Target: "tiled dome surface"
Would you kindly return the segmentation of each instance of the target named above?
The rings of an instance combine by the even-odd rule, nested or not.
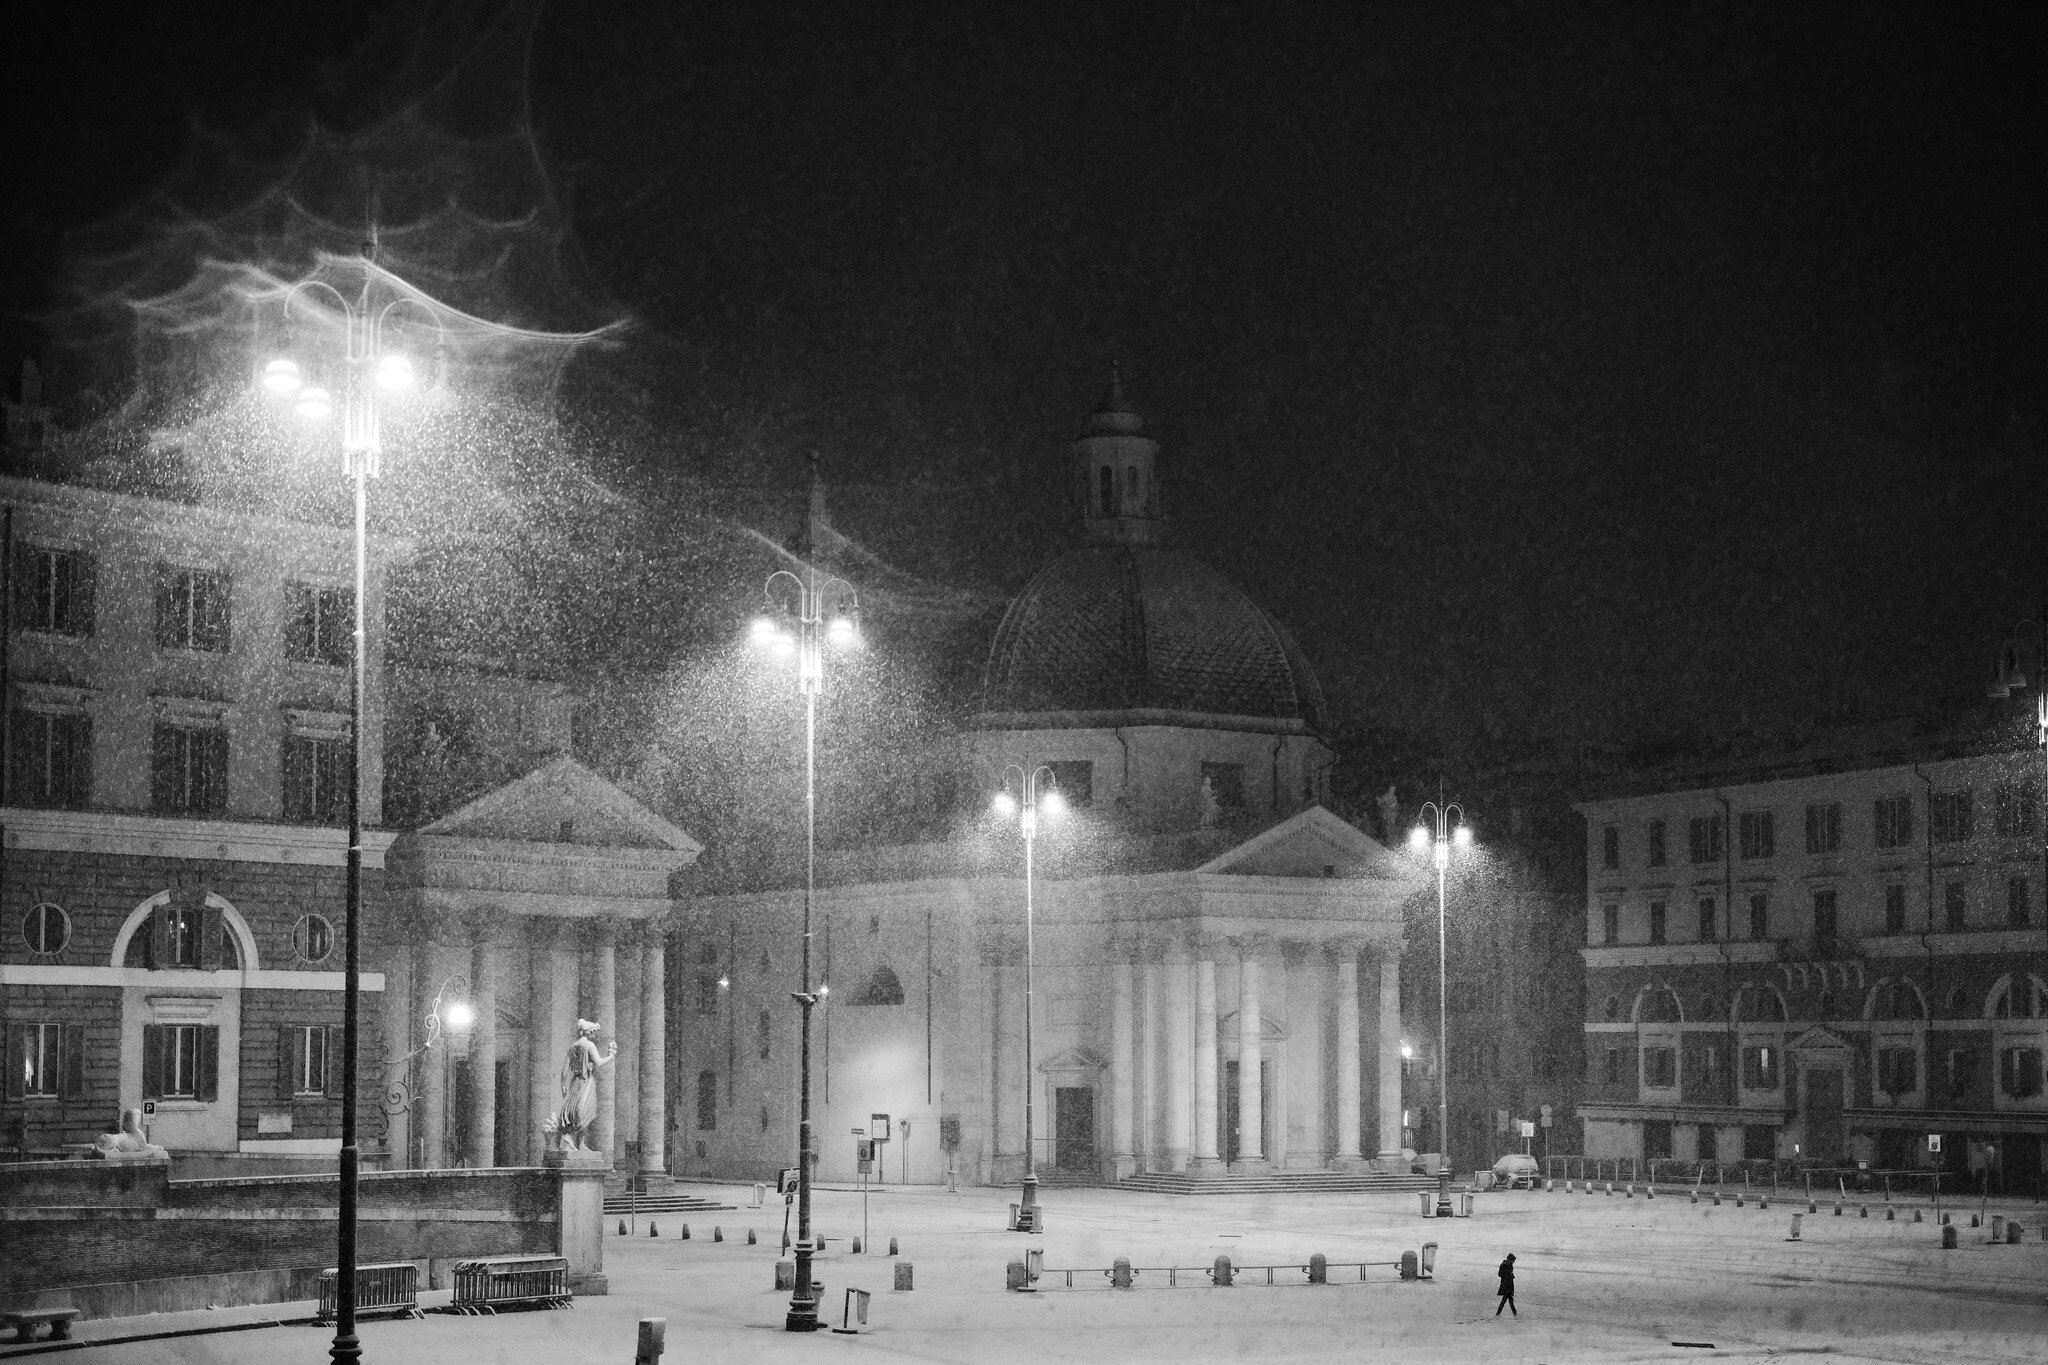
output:
[[[1055,560],[1032,579],[1009,608],[998,630],[984,677],[984,709],[994,713],[1157,710],[1298,720],[1315,732],[1324,729],[1322,691],[1305,657],[1280,625],[1224,577],[1185,555],[1152,547],[1114,545],[1076,549]]]

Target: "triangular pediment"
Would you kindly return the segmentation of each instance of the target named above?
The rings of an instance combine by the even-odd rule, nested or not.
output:
[[[701,843],[614,784],[563,754],[524,776],[491,791],[422,828],[421,833],[455,838],[590,847],[594,849],[635,849],[670,851],[686,855],[680,862],[692,861],[702,850]]]
[[[1295,814],[1196,869],[1198,873],[1298,878],[1339,878],[1401,881],[1415,878],[1415,870],[1389,852],[1383,845],[1321,806],[1314,806]]]
[[[1788,1050],[1803,1053],[1832,1052],[1837,1051],[1847,1053],[1850,1049],[1849,1042],[1822,1026],[1816,1025],[1809,1028],[1788,1044]]]
[[[1064,1050],[1048,1058],[1037,1067],[1040,1072],[1070,1072],[1100,1070],[1106,1066],[1106,1060],[1102,1055],[1088,1048],[1076,1046]]]

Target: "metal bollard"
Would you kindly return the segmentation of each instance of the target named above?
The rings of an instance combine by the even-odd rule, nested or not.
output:
[[[2006,1229],[2006,1240],[2008,1244],[2017,1245],[2023,1243],[2023,1226],[2015,1220],[2008,1222]]]
[[[1942,1228],[1942,1240],[1941,1244],[1943,1249],[1957,1249],[1959,1245],[1959,1236],[1958,1229],[1952,1224],[1944,1224]]]
[[[1112,1288],[1129,1289],[1133,1287],[1133,1280],[1131,1263],[1128,1257],[1119,1257],[1114,1260],[1112,1268]]]
[[[724,1241],[722,1229],[722,1225],[714,1225],[714,1230],[713,1239],[714,1243],[720,1243]]]
[[[636,1352],[633,1365],[658,1365],[665,1348],[665,1319],[661,1318],[639,1319]]]
[[[2005,1241],[2005,1217],[2001,1215],[1992,1215],[1991,1220],[1989,1241],[1994,1244]]]
[[[1896,1212],[1894,1208],[1887,1204],[1885,1211],[1885,1216],[1887,1221],[1896,1221]]]
[[[894,1289],[898,1291],[910,1291],[913,1287],[913,1263],[901,1261],[894,1264]]]
[[[625,1219],[620,1219],[618,1226],[618,1235],[623,1236],[627,1235],[627,1227]]]
[[[861,1237],[855,1236],[851,1242],[851,1254],[859,1255],[863,1253],[863,1243]]]
[[[1913,1217],[1912,1221],[1916,1224],[1923,1222],[1922,1211],[1916,1208],[1913,1213]]]
[[[1220,1255],[1216,1258],[1212,1271],[1212,1284],[1216,1287],[1230,1287],[1233,1283],[1233,1269],[1231,1259],[1226,1255]]]
[[[1759,1195],[1759,1207],[1764,1210],[1768,1210],[1770,1206],[1769,1195]]]
[[[1613,1182],[1610,1180],[1605,1183],[1605,1195],[1611,1197],[1614,1191]]]
[[[888,1254],[893,1257],[899,1255],[898,1239],[892,1236],[889,1241]]]
[[[763,1207],[765,1199],[766,1189],[765,1184],[757,1183],[753,1186],[752,1198],[750,1207],[757,1208]]]
[[[691,1234],[689,1224],[685,1223],[681,1225],[680,1240],[691,1240]]]
[[[1790,1234],[1787,1240],[1792,1241],[1801,1241],[1801,1224],[1803,1215],[1795,1212],[1792,1216]]]
[[[1720,1190],[1717,1189],[1713,1195],[1712,1202],[1714,1206],[1718,1207],[1722,1205],[1722,1196]]]
[[[1969,1226],[1973,1229],[1981,1227],[1981,1215],[1976,1213],[1970,1214],[1970,1222]]]
[[[1400,1279],[1405,1280],[1415,1280],[1419,1278],[1419,1263],[1417,1254],[1414,1250],[1403,1251],[1400,1261]]]
[[[1808,1208],[1806,1212],[1809,1214],[1818,1214],[1817,1201],[1810,1199]]]
[[[757,1245],[756,1231],[750,1227],[747,1232],[746,1245]]]
[[[1308,1266],[1308,1282],[1313,1285],[1327,1284],[1327,1258],[1321,1253],[1313,1253],[1310,1258]],[[1129,1263],[1120,1261],[1117,1263],[1127,1271]]]
[[[1625,1197],[1633,1199],[1635,1192],[1633,1182],[1629,1182],[1625,1188]]]
[[[1865,1219],[1869,1218],[1868,1205],[1859,1205],[1859,1217]]]
[[[658,1238],[658,1228],[654,1220],[650,1219],[649,1232],[648,1234],[650,1238]]]

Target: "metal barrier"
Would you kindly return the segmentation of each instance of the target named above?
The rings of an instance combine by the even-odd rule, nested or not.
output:
[[[494,1313],[501,1307],[515,1306],[573,1307],[573,1297],[566,1285],[568,1262],[560,1257],[538,1256],[513,1256],[457,1262],[453,1270],[454,1292],[449,1311],[461,1314],[481,1315]]]
[[[387,1314],[418,1318],[422,1316],[417,1299],[417,1266],[412,1262],[359,1265],[356,1270],[356,1313],[358,1317]],[[327,1268],[319,1275],[316,1320],[323,1323],[334,1321],[337,1311],[338,1268]]]
[[[1315,1270],[1330,1271],[1356,1269],[1358,1283],[1366,1283],[1368,1268],[1377,1266],[1399,1271],[1400,1261],[1343,1263],[1319,1261],[1317,1265],[1293,1264],[1230,1266],[1228,1281],[1218,1281],[1219,1266],[1227,1257],[1216,1264],[1198,1267],[1130,1267],[1121,1265],[1110,1268],[1042,1268],[1031,1278],[1035,1288],[1038,1280],[1063,1277],[1065,1289],[1077,1288],[1075,1276],[1100,1276],[1107,1288],[1136,1288],[1139,1277],[1147,1273],[1165,1275],[1168,1288],[1199,1285],[1212,1286],[1222,1283],[1243,1284],[1246,1276],[1263,1270],[1265,1285],[1279,1285],[1276,1273],[1285,1271],[1302,1274],[1301,1284],[1337,1282],[1316,1277]],[[1179,1279],[1183,1274],[1191,1277],[1186,1283]],[[1092,1281],[1085,1281],[1080,1287],[1087,1288]],[[1127,1284],[1123,1279],[1124,1274],[1130,1276]]]

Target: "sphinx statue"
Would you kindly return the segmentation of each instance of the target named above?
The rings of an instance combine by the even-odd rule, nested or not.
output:
[[[104,1133],[94,1140],[93,1154],[98,1158],[123,1161],[168,1160],[169,1156],[167,1149],[149,1142],[142,1128],[142,1113],[140,1109],[129,1108],[122,1111],[121,1127],[118,1132]]]

